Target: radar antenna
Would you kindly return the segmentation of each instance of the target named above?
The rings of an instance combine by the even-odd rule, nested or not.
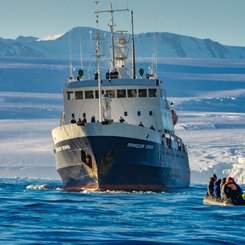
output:
[[[125,11],[129,11],[129,9],[121,9],[113,10],[112,5],[112,3],[110,3],[110,8],[109,10],[105,10],[99,11],[99,10],[95,12],[96,14],[105,13],[110,13],[110,23],[109,25],[111,33],[111,37],[112,53],[112,68],[114,71],[115,67],[115,47],[114,42],[115,36],[114,38],[115,34],[114,36],[115,33],[114,28],[115,24],[114,23],[113,14],[114,12]],[[98,2],[97,0],[96,2]]]

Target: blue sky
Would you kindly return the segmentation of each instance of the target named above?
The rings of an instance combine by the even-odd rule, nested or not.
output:
[[[151,31],[155,32],[169,32],[202,38],[209,38],[224,44],[238,46],[245,46],[245,32],[244,28],[245,18],[245,0],[111,0],[100,0],[100,10],[108,9],[110,1],[115,9],[121,9],[128,8],[134,10],[135,28],[135,33],[147,32]],[[90,26],[95,27],[95,14],[96,6],[94,0],[0,0],[0,37],[7,38],[15,38],[20,35],[42,37],[66,32],[74,27],[81,26]],[[119,16],[123,21],[118,21],[117,26],[120,30],[129,29],[130,25],[130,20],[129,13],[123,12]],[[108,20],[106,14],[101,15],[100,29],[107,29]]]

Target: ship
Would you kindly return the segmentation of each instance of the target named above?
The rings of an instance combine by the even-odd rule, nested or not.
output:
[[[111,54],[111,67],[103,74],[101,70],[101,54],[100,45],[102,39],[98,31],[94,37],[97,67],[92,79],[85,79],[84,70],[79,68],[76,79],[71,75],[63,88],[64,110],[60,119],[60,125],[52,130],[52,134],[56,164],[56,169],[64,184],[64,190],[71,191],[78,191],[86,189],[93,189],[103,191],[147,191],[160,192],[170,188],[184,188],[190,186],[190,171],[187,148],[180,137],[175,134],[175,127],[178,117],[171,101],[167,99],[164,82],[157,77],[154,67],[151,64],[147,75],[142,67],[136,75],[133,15],[133,10],[130,15],[132,26],[130,34],[114,30],[113,13],[125,10],[114,10],[111,5],[108,10],[96,11],[96,22],[98,26],[98,16],[102,13],[110,13]],[[132,54],[131,68],[126,67],[129,54],[129,42],[131,45]]]

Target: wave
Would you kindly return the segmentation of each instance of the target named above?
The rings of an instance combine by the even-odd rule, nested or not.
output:
[[[47,184],[43,184],[39,185],[29,185],[25,188],[28,190],[42,190],[53,189],[52,187]]]

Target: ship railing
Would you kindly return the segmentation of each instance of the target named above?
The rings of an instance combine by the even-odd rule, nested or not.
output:
[[[165,130],[163,134],[162,133],[162,138],[161,140],[162,144],[171,149],[172,149],[183,152],[187,152],[187,146],[183,143],[181,138],[177,136],[172,134],[172,132]]]
[[[166,137],[166,145],[169,146],[167,147],[171,149],[172,147],[172,142],[171,138]]]

